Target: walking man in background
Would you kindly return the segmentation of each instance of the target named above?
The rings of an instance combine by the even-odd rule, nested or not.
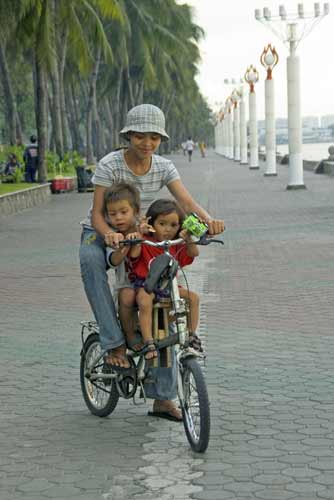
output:
[[[25,181],[31,183],[36,183],[36,174],[38,167],[38,150],[37,139],[35,135],[32,135],[30,138],[31,143],[27,146],[23,154],[23,158],[25,165]]]
[[[186,142],[186,150],[188,154],[188,159],[190,163],[192,160],[192,155],[194,147],[194,143],[191,138],[192,137],[188,137],[188,140]]]

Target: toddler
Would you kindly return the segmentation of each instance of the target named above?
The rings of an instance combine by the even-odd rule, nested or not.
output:
[[[164,252],[162,248],[156,248],[143,244],[132,247],[129,253],[131,264],[131,273],[129,277],[135,288],[124,289],[123,297],[128,305],[136,301],[139,309],[139,322],[144,344],[147,350],[145,357],[148,361],[158,356],[152,336],[152,313],[154,294],[147,293],[142,286],[148,274],[150,261]],[[183,214],[178,206],[174,201],[167,199],[159,199],[150,206],[146,214],[153,236],[143,236],[154,241],[173,240],[180,236],[185,239],[185,243],[169,247],[169,251],[178,262],[181,267],[191,264],[199,252],[197,246],[192,241],[187,231],[181,231],[183,219]],[[196,332],[199,316],[199,298],[196,293],[180,287],[180,297],[188,299],[190,312],[189,324],[190,334],[190,346],[201,351],[201,344]],[[131,335],[130,330],[126,328],[125,335]]]

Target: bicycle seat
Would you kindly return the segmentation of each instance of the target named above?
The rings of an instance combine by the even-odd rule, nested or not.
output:
[[[156,257],[151,264],[148,275],[144,283],[144,288],[147,293],[152,293],[161,279],[165,273],[172,278],[176,275],[178,264],[168,255],[164,253]]]

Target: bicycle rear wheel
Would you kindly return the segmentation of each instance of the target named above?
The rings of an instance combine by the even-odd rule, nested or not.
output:
[[[208,446],[210,434],[210,414],[208,394],[204,377],[201,369],[195,358],[186,358],[182,363],[183,367],[182,376],[182,387],[184,396],[184,400],[181,404],[184,426],[186,435],[192,449],[196,452],[202,453],[205,452]]]
[[[114,379],[102,379],[97,378],[92,382],[89,378],[91,374],[95,375],[104,372],[104,363],[103,359],[96,361],[101,353],[99,337],[97,333],[93,333],[88,336],[86,340],[81,354],[80,373],[80,380],[83,396],[86,404],[91,413],[100,417],[104,417],[113,412],[118,402],[119,394]]]

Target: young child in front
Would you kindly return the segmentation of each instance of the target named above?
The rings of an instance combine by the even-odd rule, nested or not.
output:
[[[139,220],[140,208],[140,194],[138,190],[134,185],[126,183],[118,183],[107,189],[104,194],[104,210],[106,222],[110,225],[113,230],[127,238],[141,237],[141,233],[136,232]],[[133,286],[129,280],[128,275],[131,270],[129,259],[127,258],[130,248],[128,245],[123,247],[115,248],[108,247],[106,251],[106,259],[109,265],[115,269],[116,278],[115,289],[118,294],[119,306],[119,316],[122,327],[127,338],[132,336],[133,341],[135,328],[135,318],[133,308],[134,300],[132,300],[132,305],[128,304],[127,298],[128,292]],[[138,348],[142,347],[139,343]]]
[[[187,231],[181,231],[183,219],[183,214],[180,208],[173,200],[165,199],[160,199],[152,203],[147,212],[146,217],[152,229],[153,236],[143,236],[147,239],[154,241],[172,240],[180,236],[184,238],[185,243],[169,247],[169,251],[179,263],[181,268],[192,263],[195,257],[199,255],[198,247],[192,241]],[[148,274],[150,261],[158,255],[163,253],[163,248],[156,248],[143,244],[132,247],[128,254],[131,261],[131,270],[130,279],[134,286],[134,290],[127,289],[127,299],[131,301],[135,297],[139,310],[139,322],[144,344],[147,351],[145,355],[146,360],[150,360],[157,357],[157,353],[152,335],[152,313],[154,294],[150,294],[145,291],[143,287],[144,282]],[[196,293],[180,287],[179,291],[182,298],[188,299],[189,303],[190,323],[189,327],[190,331],[190,344],[193,348],[201,350],[201,345],[199,337],[196,334],[199,316],[199,298]]]

